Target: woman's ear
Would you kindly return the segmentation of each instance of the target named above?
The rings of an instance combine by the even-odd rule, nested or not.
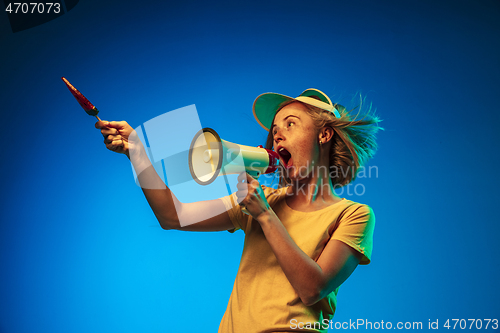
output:
[[[319,142],[320,140],[321,144],[324,144],[328,142],[332,139],[334,135],[334,131],[331,127],[327,126],[326,126],[322,128],[319,133]]]

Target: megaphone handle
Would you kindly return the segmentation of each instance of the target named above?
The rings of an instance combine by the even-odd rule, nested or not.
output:
[[[261,186],[258,186],[256,189],[257,192],[262,199],[266,201],[267,200]],[[258,177],[259,175],[259,173],[257,172],[247,172],[253,177]],[[247,215],[251,215],[250,214],[246,208],[247,207],[243,207],[242,210],[243,213]]]

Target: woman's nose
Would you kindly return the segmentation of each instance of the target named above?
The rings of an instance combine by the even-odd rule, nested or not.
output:
[[[278,143],[283,140],[283,137],[281,129],[275,127],[274,132],[273,138],[276,143]]]

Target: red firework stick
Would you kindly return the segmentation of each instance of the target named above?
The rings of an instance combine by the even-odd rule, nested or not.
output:
[[[98,110],[90,101],[71,84],[66,78],[62,77],[62,79],[70,91],[84,110],[85,110],[88,115],[95,116],[100,122],[101,120],[97,115],[99,111]]]

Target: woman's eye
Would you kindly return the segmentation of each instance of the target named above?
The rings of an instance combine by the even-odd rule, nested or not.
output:
[[[292,127],[290,126],[295,125],[295,123],[293,122],[289,122],[288,125],[288,127]]]

